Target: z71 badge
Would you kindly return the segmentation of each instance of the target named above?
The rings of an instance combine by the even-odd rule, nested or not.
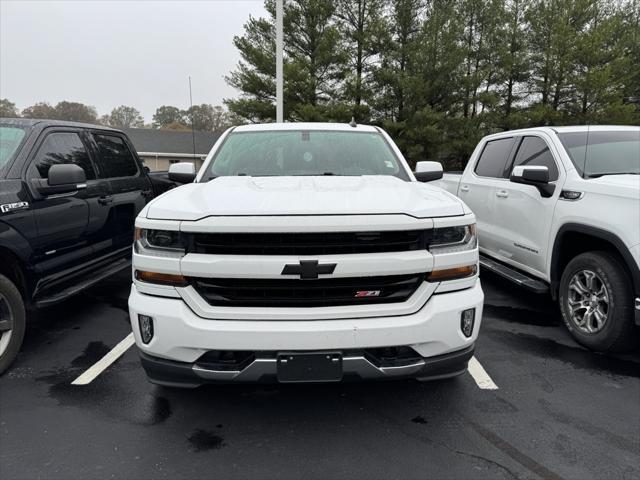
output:
[[[17,203],[13,203],[0,205],[0,212],[5,213],[6,213],[19,210],[24,210],[29,208],[29,203],[27,202],[15,202]]]

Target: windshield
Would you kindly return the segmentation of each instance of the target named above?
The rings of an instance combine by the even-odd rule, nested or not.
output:
[[[231,132],[216,153],[210,166],[203,176],[203,182],[219,176],[313,176],[328,175],[349,176],[372,175],[392,175],[407,181],[409,177],[384,137],[376,132],[345,132],[339,131],[299,130],[275,131],[259,132]]]
[[[22,128],[14,126],[0,126],[0,173],[7,166],[17,152],[20,145],[26,134],[26,130]]]
[[[558,134],[575,167],[584,178],[594,178],[604,175],[627,174],[640,174],[640,129],[633,131],[597,131],[564,133]]]

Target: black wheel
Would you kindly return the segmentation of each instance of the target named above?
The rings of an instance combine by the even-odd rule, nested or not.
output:
[[[598,351],[622,351],[630,349],[635,343],[633,316],[633,298],[630,279],[621,261],[615,256],[607,252],[588,252],[579,255],[570,261],[563,273],[560,285],[559,298],[561,312],[565,325],[576,341],[586,347]]]
[[[22,298],[17,288],[9,279],[0,274],[0,374],[2,374],[11,364],[17,355],[24,337],[26,321],[25,306]]]

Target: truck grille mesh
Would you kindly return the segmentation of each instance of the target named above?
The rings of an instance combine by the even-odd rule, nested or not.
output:
[[[308,280],[276,279],[239,279],[217,278],[190,278],[191,283],[198,293],[212,306],[261,307],[314,307],[377,304],[406,301],[416,290],[424,280],[424,274],[350,278],[337,278]]]
[[[409,230],[403,231],[340,232],[306,233],[193,233],[190,248],[193,253],[216,254],[257,255],[315,255],[371,253],[409,251],[425,249],[427,242],[427,233],[423,230]]]

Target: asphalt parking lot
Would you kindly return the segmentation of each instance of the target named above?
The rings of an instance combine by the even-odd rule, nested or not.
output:
[[[31,319],[23,349],[13,367],[0,380],[0,477],[5,478],[299,478],[587,478],[640,479],[640,352],[617,356],[596,355],[577,346],[562,327],[557,309],[547,298],[529,295],[485,273],[482,277],[486,296],[485,313],[475,356],[499,389],[481,389],[470,373],[449,381],[419,383],[414,381],[317,385],[208,386],[193,390],[169,390],[148,384],[133,347],[87,386],[70,385],[72,381],[88,369],[130,333],[127,313],[128,271],[64,303],[40,312]]]

